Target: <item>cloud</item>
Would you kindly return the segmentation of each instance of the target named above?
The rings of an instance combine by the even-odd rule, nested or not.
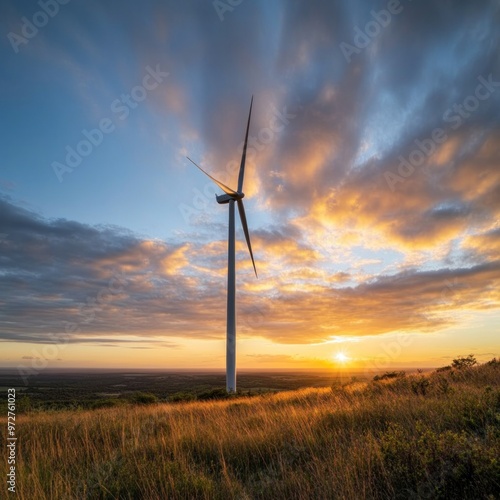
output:
[[[402,2],[403,11],[349,62],[343,57],[340,42],[352,43],[356,27],[362,29],[371,18],[371,10],[385,9],[387,2],[277,1],[242,2],[222,24],[210,2],[154,2],[127,10],[120,2],[69,4],[59,22],[30,43],[30,56],[68,73],[67,82],[94,117],[102,117],[101,107],[137,84],[147,65],[159,65],[170,73],[168,85],[151,94],[146,104],[160,116],[162,124],[154,133],[175,144],[175,152],[188,151],[214,174],[221,171],[235,181],[250,96],[255,95],[251,134],[255,140],[245,187],[264,223],[251,233],[260,279],[255,281],[243,239],[238,240],[238,311],[242,334],[285,343],[322,342],[334,338],[382,334],[395,331],[428,332],[455,324],[457,311],[499,308],[498,218],[500,210],[500,89],[493,85],[489,96],[470,112],[464,109],[483,77],[500,81],[499,61],[498,2],[483,2],[480,7],[468,1],[442,2]],[[0,200],[0,273],[2,279],[0,337],[4,341],[45,342],[66,337],[67,342],[144,347],[137,342],[163,343],[163,337],[222,339],[225,329],[226,226],[207,224],[166,241],[142,237],[124,228],[109,225],[93,226],[62,218],[48,220],[4,198]],[[258,138],[276,116],[276,110],[294,115],[266,144]],[[127,65],[113,64],[113,77],[102,78],[118,49],[126,51]],[[444,142],[428,144],[437,127],[447,136]],[[10,6],[8,23],[13,26],[23,13]],[[400,165],[416,156],[422,163],[404,171]],[[391,188],[387,173],[398,176]],[[13,76],[8,91],[15,92],[16,82]],[[13,187],[10,181],[1,181],[4,190]]]
[[[499,80],[497,33],[494,20],[495,4],[491,1],[478,11],[465,2],[437,5],[430,2],[415,4],[404,3],[405,8],[372,43],[349,63],[338,52],[338,41],[352,41],[355,26],[363,27],[370,18],[370,9],[360,2],[350,9],[335,2],[318,2],[313,10],[301,2],[287,10],[282,36],[280,65],[295,76],[286,97],[298,95],[302,106],[298,117],[292,122],[266,162],[273,166],[268,176],[261,176],[261,183],[271,209],[288,213],[291,207],[300,213],[306,225],[327,224],[341,235],[348,230],[363,239],[368,232],[398,247],[430,249],[441,243],[465,236],[472,224],[487,225],[498,219],[500,181],[498,139],[500,90],[492,89],[487,101],[480,102],[476,110],[459,115],[455,108],[475,93],[481,77]],[[415,141],[426,141],[437,127],[442,128],[448,139],[442,144],[434,144],[435,153],[425,157],[425,161],[391,190],[384,175],[388,172],[397,174],[401,156],[406,159],[418,148]],[[328,48],[331,54],[319,63]],[[386,6],[381,2],[374,10]],[[314,25],[314,36],[308,27]]]
[[[344,288],[322,287],[311,292],[307,287],[296,287],[296,291],[288,290],[281,294],[282,286],[277,282],[276,287],[278,293],[276,298],[269,297],[256,306],[259,314],[255,314],[258,324],[255,329],[276,341],[286,343],[319,342],[343,336],[355,336],[374,335],[392,332],[432,332],[455,324],[457,311],[495,309],[499,307],[500,261],[460,269],[445,269],[430,272],[408,271],[389,276],[382,276],[354,287]]]
[[[105,226],[94,227],[62,219],[46,220],[4,199],[0,203],[0,221],[6,235],[0,242],[2,249],[1,268],[3,284],[1,335],[3,340],[21,340],[33,342],[49,342],[52,335],[61,335],[69,330],[69,341],[110,341],[104,338],[81,337],[80,333],[106,332],[116,337],[126,332],[142,333],[150,331],[170,333],[177,328],[178,319],[170,320],[177,315],[177,311],[189,311],[189,299],[200,281],[179,272],[188,263],[183,255],[188,247],[184,244],[168,244],[161,242],[143,240],[121,228]],[[152,324],[149,314],[155,319]]]
[[[87,343],[146,347],[165,341],[163,337],[198,338],[222,338],[224,330],[225,276],[225,247],[223,243],[174,243],[146,240],[120,228],[104,226],[95,227],[61,219],[47,220],[4,199],[1,203],[1,221],[8,237],[0,241],[2,248],[1,269],[3,282],[0,336],[3,341]],[[500,262],[486,260],[468,267],[423,271],[415,269],[363,279],[356,284],[349,273],[339,272],[330,273],[321,268],[318,253],[298,241],[300,234],[293,226],[258,232],[256,240],[265,250],[267,260],[261,281],[242,274],[239,295],[240,330],[245,336],[259,335],[280,343],[322,342],[345,335],[350,336],[376,335],[395,331],[428,332],[455,323],[454,311],[465,309],[485,310],[499,307]],[[498,239],[498,230],[470,240],[471,249]]]
[[[483,233],[470,235],[464,240],[463,244],[465,251],[469,254],[471,259],[476,262],[482,262],[497,259],[500,254],[500,228],[496,228]]]

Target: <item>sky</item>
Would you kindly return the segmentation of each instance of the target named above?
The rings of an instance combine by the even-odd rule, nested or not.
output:
[[[0,18],[0,365],[36,373],[47,368],[109,368],[224,369],[225,361],[227,242],[227,206],[215,203],[218,188],[186,159],[187,155],[224,183],[235,188],[250,100],[254,98],[244,190],[248,223],[259,278],[255,277],[240,224],[237,220],[237,362],[239,369],[383,370],[404,366],[430,367],[447,365],[456,356],[472,353],[482,362],[499,355],[500,311],[500,2],[417,1],[247,0],[186,1],[5,0]]]

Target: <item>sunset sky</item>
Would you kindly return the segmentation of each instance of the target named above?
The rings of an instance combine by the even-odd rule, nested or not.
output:
[[[2,2],[0,66],[0,366],[32,369],[86,367],[127,368],[225,368],[227,206],[217,204],[214,195],[221,192],[184,157],[188,155],[225,183],[235,188],[251,95],[254,99],[245,185],[245,205],[259,279],[255,277],[238,220],[237,225],[237,362],[239,368],[386,369],[405,366],[426,367],[447,365],[456,355],[474,354],[481,362],[500,355],[500,6],[498,1],[360,1],[305,0],[159,1],[9,0]]]

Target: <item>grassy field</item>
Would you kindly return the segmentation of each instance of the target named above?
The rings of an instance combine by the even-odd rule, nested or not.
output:
[[[23,499],[96,499],[101,498],[188,499],[192,498],[221,499],[440,499],[500,499],[500,362],[493,361],[480,366],[453,368],[426,374],[391,373],[369,382],[352,381],[329,388],[315,388],[215,401],[130,405],[94,410],[28,412],[17,417],[17,497]],[[6,461],[2,460],[0,466],[2,477],[6,477]],[[4,483],[0,496],[8,498]]]

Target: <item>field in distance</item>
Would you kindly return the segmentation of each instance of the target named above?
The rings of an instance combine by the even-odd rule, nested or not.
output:
[[[64,370],[51,371],[45,370],[36,375],[23,378],[16,371],[0,370],[0,388],[15,387],[18,393],[19,407],[21,411],[41,409],[89,409],[117,405],[121,403],[134,402],[166,402],[213,399],[225,396],[225,373],[218,371],[180,371],[138,370],[134,371],[112,370],[82,370],[78,371]],[[361,380],[367,377],[362,373],[351,373],[328,371],[311,372],[307,371],[292,372],[291,371],[243,371],[238,374],[238,389],[241,395],[251,395],[310,387],[329,387],[333,384],[342,384],[355,378]]]

